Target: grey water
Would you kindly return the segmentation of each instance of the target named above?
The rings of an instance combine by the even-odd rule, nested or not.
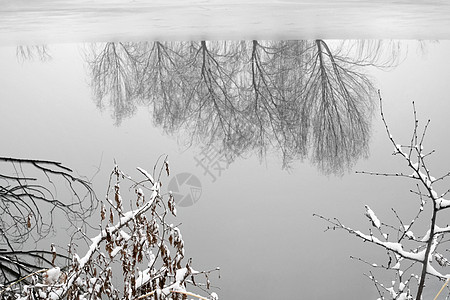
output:
[[[377,263],[384,262],[384,252],[342,232],[330,231],[323,233],[327,225],[312,217],[313,212],[340,219],[344,222],[364,231],[370,227],[364,215],[364,204],[369,205],[380,218],[390,218],[390,207],[405,208],[411,203],[410,186],[404,182],[347,173],[343,177],[323,176],[308,160],[295,162],[289,171],[283,170],[278,153],[271,153],[261,162],[257,156],[242,157],[213,177],[198,163],[203,151],[201,145],[185,146],[156,126],[150,110],[140,106],[133,115],[123,120],[120,126],[114,125],[113,111],[109,106],[100,111],[95,104],[89,69],[84,56],[90,42],[123,41],[249,40],[254,39],[274,40],[327,38],[334,39],[363,38],[444,40],[450,38],[450,4],[446,1],[198,1],[20,1],[2,0],[0,8],[0,101],[1,155],[52,159],[62,161],[84,176],[92,175],[101,166],[93,181],[100,196],[105,192],[109,174],[115,160],[135,177],[135,166],[151,169],[160,154],[169,154],[173,176],[187,172],[196,176],[201,183],[201,194],[193,205],[179,208],[179,218],[188,256],[193,258],[194,268],[203,269],[221,266],[221,278],[210,278],[221,299],[365,299],[378,297],[374,286],[364,275],[369,267],[348,258],[351,254]],[[411,101],[415,99],[419,115],[432,120],[427,141],[438,150],[434,166],[440,172],[450,165],[445,152],[450,142],[448,135],[450,103],[447,91],[450,75],[449,42],[428,43],[424,52],[418,50],[413,42],[404,41],[409,52],[402,63],[390,70],[367,69],[376,87],[382,90],[388,122],[393,125],[393,134],[408,142],[412,123]],[[397,171],[405,166],[391,156],[392,148],[375,109],[369,158],[359,160],[352,170],[383,171]],[[26,61],[18,60],[17,45],[46,45],[51,58],[43,62],[38,59]],[[413,217],[410,209],[406,208],[406,217]],[[433,296],[438,288],[429,291],[428,298]]]

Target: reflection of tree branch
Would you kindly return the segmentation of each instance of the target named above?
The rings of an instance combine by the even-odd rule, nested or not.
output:
[[[122,43],[114,43],[110,42],[105,44],[100,52],[89,64],[91,68],[93,88],[96,97],[97,105],[101,110],[105,107],[103,101],[107,96],[111,96],[109,104],[115,107],[113,111],[115,115],[116,124],[120,124],[123,118],[131,116],[136,111],[136,106],[133,100],[135,96],[136,68],[136,63],[134,49],[133,45]],[[97,51],[95,48],[93,51]]]
[[[332,51],[325,41],[255,41],[222,41],[133,43],[108,45],[106,50],[92,53],[93,57],[89,59],[93,76],[92,80],[97,102],[103,104],[104,92],[121,86],[126,92],[109,93],[117,124],[140,104],[152,106],[154,122],[168,133],[178,133],[184,137],[189,136],[188,142],[200,141],[207,145],[215,144],[233,157],[254,151],[263,156],[269,147],[279,148],[285,167],[295,159],[311,158],[324,173],[340,173],[349,167],[359,158],[367,153],[372,105],[373,88],[368,79],[357,67],[366,65],[375,65],[379,57],[375,54],[371,56],[368,44],[363,44],[366,50],[353,61],[340,47]]]
[[[37,58],[39,60],[44,62],[50,60],[51,58],[47,45],[43,45],[27,46],[21,45],[16,48],[16,56],[19,62],[32,61]]]
[[[361,67],[366,67],[370,66],[382,69],[388,69],[397,66],[405,57],[406,52],[400,41],[386,40],[342,40],[339,44],[334,54],[336,60],[348,64]]]
[[[317,50],[309,78],[305,87],[304,116],[311,116],[312,134],[314,147],[313,160],[319,163],[319,167],[326,171],[336,170],[352,162],[352,158],[359,157],[367,152],[370,127],[369,118],[372,107],[371,100],[373,88],[367,78],[361,74],[353,71],[351,65],[339,65],[328,47],[324,41],[316,41]]]

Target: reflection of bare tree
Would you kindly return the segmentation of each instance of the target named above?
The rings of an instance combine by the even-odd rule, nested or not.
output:
[[[17,59],[21,62],[27,61],[31,61],[37,59],[44,62],[50,60],[51,56],[48,48],[47,45],[41,45],[27,46],[21,45],[16,48],[16,53]]]
[[[133,103],[136,80],[134,76],[138,57],[136,57],[135,50],[132,44],[116,43],[107,43],[104,48],[99,50],[98,54],[90,64],[93,78],[93,87],[96,99],[104,99],[106,95],[110,96],[109,106],[113,106],[114,117],[118,125],[123,118],[131,116],[135,110],[135,104]],[[97,101],[97,106],[101,109],[105,108],[103,101]]]
[[[322,41],[316,41],[317,50],[311,60],[309,67],[308,81],[306,82],[302,104],[302,116],[305,122],[310,122],[312,129],[313,149],[313,159],[318,162],[322,169],[329,170],[339,169],[342,165],[350,163],[354,158],[364,154],[368,147],[368,139],[370,126],[368,118],[371,106],[371,98],[372,86],[365,76],[354,70],[351,65],[345,65],[337,63],[327,44]]]
[[[396,60],[384,60],[397,57],[397,44],[382,46],[381,42],[346,42],[332,49],[324,40],[306,41],[243,41],[157,42],[151,43],[108,43],[95,46],[87,56],[92,74],[92,85],[98,107],[113,106],[115,122],[119,125],[123,117],[131,115],[139,104],[152,107],[155,124],[164,128],[166,132],[189,136],[188,142],[200,141],[205,144],[219,146],[232,157],[255,151],[262,155],[272,147],[280,149],[285,167],[294,159],[304,159],[308,157],[325,173],[342,172],[367,153],[372,105],[373,87],[365,74],[361,72],[361,67],[392,65]],[[390,49],[390,55],[379,54],[385,49]]]

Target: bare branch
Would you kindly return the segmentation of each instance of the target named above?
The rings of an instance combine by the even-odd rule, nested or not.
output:
[[[20,250],[21,244],[31,238],[39,240],[45,237],[54,230],[53,225],[53,214],[57,211],[64,214],[71,225],[77,223],[86,227],[85,219],[91,215],[97,204],[96,196],[90,184],[87,180],[74,176],[71,169],[59,162],[46,160],[26,159],[7,157],[0,157],[3,172],[11,172],[7,174],[0,174],[0,212],[2,217],[0,221],[0,246],[6,246],[5,251],[0,251],[1,260],[0,268],[7,271],[0,274],[0,281],[7,283],[17,280],[25,273],[37,270],[42,263],[52,267],[51,259],[44,257],[50,253],[44,250],[38,251],[26,251]],[[68,190],[57,189],[57,186],[64,185],[68,186]],[[28,176],[24,174],[36,174],[36,176]],[[66,256],[58,254],[59,259]],[[58,191],[62,196],[58,197]],[[71,195],[66,195],[67,191]]]
[[[380,267],[396,271],[400,282],[398,288],[384,286],[372,276],[368,276],[374,283],[381,298],[384,299],[384,293],[388,292],[391,299],[413,299],[409,286],[410,280],[415,277],[418,281],[415,299],[421,300],[428,274],[441,280],[450,278],[450,274],[443,275],[433,265],[433,257],[438,264],[443,266],[448,264],[448,260],[441,254],[437,252],[438,246],[449,240],[443,236],[450,232],[450,226],[444,227],[437,226],[437,212],[450,207],[450,201],[442,198],[448,191],[439,196],[435,190],[433,184],[448,177],[448,173],[437,179],[432,176],[425,159],[435,150],[425,154],[423,144],[430,121],[425,124],[422,133],[420,131],[416,108],[413,102],[414,125],[409,145],[402,145],[397,143],[391,133],[384,114],[381,94],[379,94],[381,119],[385,127],[386,132],[395,150],[394,154],[398,155],[406,161],[413,174],[407,174],[403,172],[393,173],[367,172],[356,172],[363,174],[392,177],[401,177],[415,180],[417,189],[410,191],[419,197],[420,203],[417,213],[412,220],[407,223],[403,222],[396,210],[392,209],[399,224],[398,228],[383,223],[377,218],[372,210],[366,205],[366,215],[371,220],[372,226],[376,227],[386,242],[375,236],[371,230],[366,234],[343,225],[339,220],[326,218],[319,215],[315,215],[331,224],[333,229],[342,229],[366,241],[384,248],[388,253],[389,261],[387,266],[369,263],[360,259],[359,260],[374,267]],[[430,203],[431,215],[428,232],[419,240],[411,229],[421,215],[426,203]],[[421,268],[420,277],[411,273],[407,280],[402,280],[403,274],[416,264],[420,264]],[[388,242],[388,230],[392,230],[400,234],[395,242]],[[410,261],[411,265],[407,268],[400,269],[402,260]],[[413,244],[412,250],[405,250],[404,246]],[[392,266],[392,258],[390,253],[392,253],[396,264]]]

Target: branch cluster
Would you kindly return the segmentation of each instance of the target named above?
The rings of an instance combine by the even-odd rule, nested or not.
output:
[[[15,298],[28,299],[148,299],[185,299],[187,295],[199,299],[218,299],[216,293],[207,291],[210,287],[209,275],[220,268],[200,272],[193,269],[191,259],[183,263],[185,256],[184,242],[180,229],[167,221],[171,217],[175,217],[176,211],[170,195],[166,201],[161,194],[161,183],[143,169],[137,168],[146,177],[138,183],[116,166],[110,175],[110,183],[105,200],[101,204],[100,216],[101,222],[99,233],[94,237],[88,240],[88,250],[81,256],[72,242],[67,252],[71,262],[68,266],[56,266],[31,275],[31,283],[21,286],[14,284],[7,287],[0,292]],[[121,194],[121,185],[124,180],[131,182],[135,195],[129,209]],[[194,287],[202,293],[207,293],[207,298],[188,290],[188,285]],[[204,277],[206,283],[201,283],[200,277]],[[168,172],[168,164],[166,160],[165,165]]]
[[[85,225],[84,221],[91,215],[97,204],[97,198],[88,180],[75,176],[71,169],[58,162],[45,160],[23,159],[8,157],[0,157],[1,170],[0,178],[0,283],[7,284],[35,271],[44,266],[52,266],[54,251],[25,251],[21,250],[23,244],[32,240],[37,241],[47,237],[49,233],[54,232],[54,216],[58,213],[62,213],[69,223],[77,227]],[[66,190],[56,187],[66,185]]]
[[[364,63],[376,65],[379,58],[371,53],[380,49],[364,44],[358,46],[359,52],[355,54],[337,50],[333,52],[324,40],[276,41],[254,41],[202,41],[180,42],[112,43],[96,44],[87,56],[92,76],[92,86],[98,107],[111,107],[117,124],[134,113],[138,105],[145,105],[152,108],[155,123],[171,134],[180,133],[184,137],[189,136],[188,143],[199,140],[208,145],[213,145],[224,150],[232,158],[250,152],[255,152],[263,156],[271,146],[280,151],[285,167],[294,159],[310,158],[324,173],[341,172],[367,153],[374,90],[368,78],[360,70]]]
[[[394,147],[394,154],[405,160],[411,173],[394,173],[360,172],[366,174],[382,176],[404,177],[416,181],[416,190],[410,191],[419,197],[420,203],[415,217],[409,222],[403,222],[395,210],[392,210],[400,224],[390,225],[381,221],[370,207],[366,205],[366,215],[372,227],[367,234],[353,229],[343,224],[337,219],[331,219],[315,215],[331,224],[330,229],[342,229],[366,241],[384,248],[387,252],[389,262],[385,265],[367,263],[374,268],[380,268],[394,272],[395,278],[390,285],[382,284],[371,272],[368,278],[372,280],[376,287],[381,299],[386,299],[386,293],[390,299],[421,299],[425,285],[427,276],[431,276],[443,280],[450,279],[450,274],[442,273],[441,269],[449,266],[448,260],[442,252],[446,250],[443,245],[447,242],[446,236],[450,231],[450,225],[438,226],[438,217],[443,211],[450,207],[450,200],[444,199],[449,190],[441,194],[435,191],[435,183],[445,179],[450,176],[450,172],[439,177],[433,177],[427,165],[427,158],[435,151],[425,152],[423,144],[430,120],[424,125],[423,130],[419,130],[419,122],[414,104],[414,124],[412,137],[407,145],[397,144],[391,134],[383,113],[382,100],[380,95],[381,117],[390,141]],[[429,206],[431,213],[428,230],[422,233],[421,238],[418,233],[417,221],[424,211],[425,205]],[[417,265],[419,270],[418,274],[413,273]],[[415,283],[417,288],[412,288],[411,283]]]

